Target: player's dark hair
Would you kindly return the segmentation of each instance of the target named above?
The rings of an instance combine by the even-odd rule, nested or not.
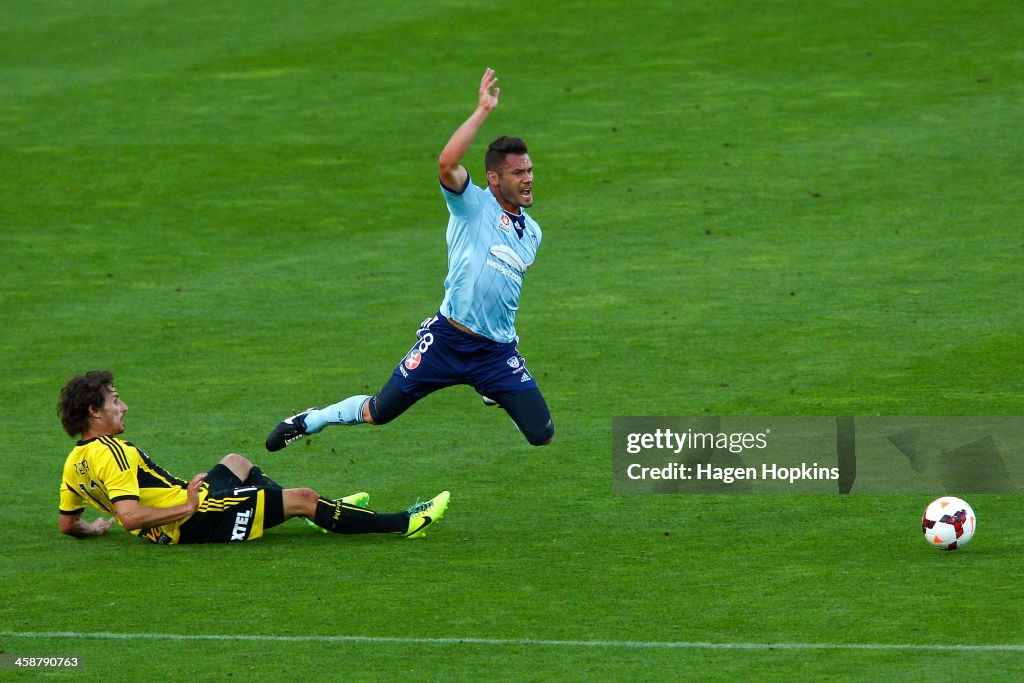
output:
[[[493,171],[497,172],[504,163],[507,155],[512,154],[527,154],[527,147],[524,141],[518,137],[502,136],[491,142],[485,155],[485,168],[487,172]]]
[[[107,387],[113,385],[113,373],[107,370],[94,370],[71,378],[61,391],[57,407],[57,411],[64,429],[69,436],[74,437],[84,433],[89,426],[89,407],[100,409],[105,405]]]

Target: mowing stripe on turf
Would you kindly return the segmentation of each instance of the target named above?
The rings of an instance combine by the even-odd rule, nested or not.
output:
[[[0,637],[48,639],[153,640],[188,641],[237,641],[319,643],[398,644],[516,646],[589,647],[604,648],[659,649],[758,650],[897,650],[920,651],[987,651],[1024,652],[1024,644],[999,644],[979,645],[957,644],[818,643],[785,642],[773,643],[740,643],[641,641],[615,641],[603,640],[591,641],[524,639],[499,639],[468,637],[436,638],[357,636],[299,636],[224,634],[115,633],[109,632],[82,633],[65,631],[36,632],[0,631]]]

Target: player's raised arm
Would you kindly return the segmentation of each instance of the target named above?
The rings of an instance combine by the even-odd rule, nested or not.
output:
[[[471,115],[453,134],[438,159],[439,177],[444,186],[451,190],[460,191],[464,188],[468,177],[468,172],[461,162],[480,128],[490,113],[498,104],[499,88],[495,87],[498,80],[492,69],[488,68],[481,79],[478,97],[478,106]]]

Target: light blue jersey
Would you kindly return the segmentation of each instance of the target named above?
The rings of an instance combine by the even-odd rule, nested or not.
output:
[[[476,186],[468,179],[461,193],[452,192],[442,184],[442,192],[451,215],[447,229],[448,273],[444,282],[445,294],[440,307],[441,314],[496,342],[509,343],[516,339],[514,321],[526,272],[532,265],[542,237],[540,226],[521,209],[521,216],[514,216],[504,211],[490,190]]]

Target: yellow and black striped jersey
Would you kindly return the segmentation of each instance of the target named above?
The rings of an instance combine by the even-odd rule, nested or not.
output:
[[[156,464],[140,449],[128,442],[109,435],[84,441],[79,441],[65,462],[60,493],[60,513],[65,514],[77,514],[83,512],[86,502],[112,516],[116,516],[114,503],[121,500],[133,499],[146,506],[164,508],[186,503],[188,483],[170,474]],[[156,541],[163,533],[172,544],[178,540],[180,526],[186,519],[152,529],[139,529],[130,533]],[[201,504],[205,499],[209,488],[204,484],[200,493]]]

